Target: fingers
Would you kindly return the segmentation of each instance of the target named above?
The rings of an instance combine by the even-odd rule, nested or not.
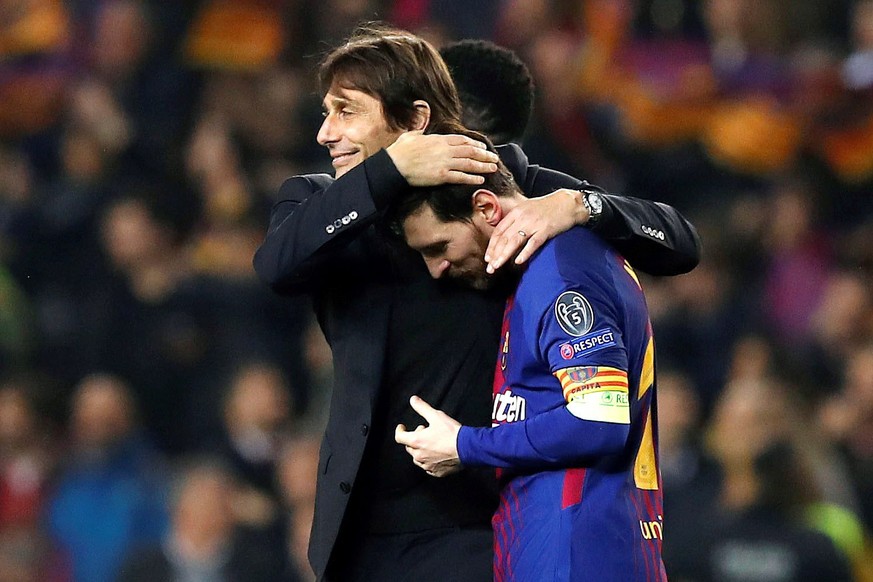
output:
[[[479,174],[487,174],[497,172],[497,163],[486,160],[478,160],[473,158],[463,157],[457,157],[450,160],[448,166],[451,170]]]
[[[499,160],[499,156],[495,153],[485,149],[485,145],[480,142],[473,142],[465,144],[452,146],[451,153],[454,158],[463,158],[475,160],[482,162],[488,162],[496,165]]]
[[[546,242],[547,238],[537,233],[535,233],[528,238],[527,242],[519,253],[515,257],[514,263],[517,265],[523,264],[525,262]]]
[[[485,179],[483,175],[493,173],[497,171],[497,166],[496,162],[485,160],[479,160],[468,157],[455,157],[445,161],[447,162],[444,179],[446,183],[478,185],[484,183]],[[483,150],[477,150],[486,153],[491,153]]]
[[[448,170],[445,175],[444,183],[459,184],[478,185],[483,184],[485,180],[484,176],[476,174],[468,174],[463,172],[452,170]]]
[[[489,174],[497,171],[499,158],[496,153],[487,150],[485,144],[464,136],[452,135],[444,137],[450,146],[450,157],[447,161],[447,171],[445,177],[445,183],[476,185],[482,184],[485,180],[483,174]]]
[[[405,425],[399,423],[395,429],[395,442],[399,444],[407,446],[407,452],[409,452],[409,447],[412,443],[412,439],[414,438],[414,432],[407,431]]]
[[[486,149],[486,144],[478,140],[476,140],[470,137],[458,134],[445,134],[445,138],[448,143],[453,146],[470,145],[482,149]]]
[[[410,404],[412,408],[430,424],[435,420],[439,412],[418,396],[412,396],[410,399]]]
[[[513,226],[512,230],[504,228],[502,234],[494,233],[491,238],[485,255],[486,271],[491,274],[504,265],[512,257],[517,255],[521,249],[523,260],[516,259],[516,264],[520,264],[529,258],[544,242],[544,238],[535,232],[529,232],[522,229],[517,229]]]

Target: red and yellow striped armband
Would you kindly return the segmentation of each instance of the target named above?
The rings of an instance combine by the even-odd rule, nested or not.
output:
[[[569,411],[579,419],[624,424],[630,424],[630,410],[627,372],[616,368],[603,366],[588,366],[563,368],[554,373],[561,383],[564,397]]]

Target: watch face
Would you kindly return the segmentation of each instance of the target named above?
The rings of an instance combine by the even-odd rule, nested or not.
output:
[[[599,194],[595,192],[588,192],[585,198],[587,202],[589,208],[589,212],[592,217],[596,217],[600,215],[602,211],[602,200]]]

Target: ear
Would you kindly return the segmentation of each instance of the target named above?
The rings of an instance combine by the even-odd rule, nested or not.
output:
[[[415,111],[415,115],[413,121],[413,125],[409,130],[422,130],[426,128],[430,120],[431,114],[431,109],[428,103],[423,100],[416,100],[413,104]]]
[[[493,227],[497,225],[503,217],[504,213],[499,197],[488,189],[480,188],[473,193],[472,197],[473,215],[474,221],[478,219]]]

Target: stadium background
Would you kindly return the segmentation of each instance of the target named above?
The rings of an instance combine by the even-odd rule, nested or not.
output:
[[[275,192],[284,176],[331,169],[314,137],[321,119],[313,72],[319,56],[362,20],[382,19],[420,33],[439,45],[460,38],[489,38],[516,50],[529,64],[537,85],[536,109],[524,145],[532,161],[572,173],[613,191],[672,203],[698,226],[705,248],[700,266],[687,276],[644,280],[658,344],[662,466],[665,485],[665,556],[673,580],[705,580],[714,569],[730,580],[776,580],[829,544],[853,564],[856,580],[870,580],[873,511],[873,2],[842,0],[216,0],[2,0],[0,9],[0,581],[114,581],[122,563],[163,539],[190,539],[231,547],[251,580],[310,579],[305,557],[318,443],[330,382],[330,355],[302,300],[279,300],[257,281],[250,266]]]

